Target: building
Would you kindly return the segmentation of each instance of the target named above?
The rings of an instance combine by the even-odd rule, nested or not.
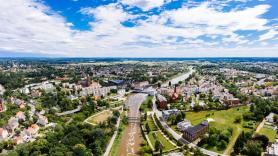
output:
[[[203,135],[207,132],[208,132],[209,128],[209,124],[208,121],[203,121],[203,122],[195,126],[187,128],[184,132],[183,130],[183,138],[191,142],[192,142],[198,138]]]
[[[267,117],[266,115],[266,121],[270,123],[274,123],[274,118],[275,114],[274,113],[270,113]]]
[[[39,115],[39,117],[37,123],[44,126],[47,124],[48,124],[48,118],[42,115]]]
[[[17,117],[19,121],[25,121],[26,119],[26,118],[25,114],[21,111],[20,111],[16,113],[16,117]]]
[[[17,136],[15,137],[14,137],[13,141],[16,145],[24,143],[23,137],[21,136]]]
[[[0,112],[3,112],[5,110],[4,101],[3,99],[0,99]]]
[[[265,154],[263,155],[266,156],[278,156],[278,143],[276,140],[276,142],[272,144],[272,145],[267,147],[267,150]]]
[[[148,81],[144,81],[142,82],[136,82],[132,84],[134,85],[132,85],[135,90],[143,90],[147,85],[148,87],[149,83]]]
[[[18,122],[18,118],[14,117],[13,117],[9,119],[7,127],[9,130],[14,131],[17,127],[18,129],[19,123]]]
[[[189,120],[185,120],[183,121],[182,121],[177,124],[177,128],[181,131],[183,132],[184,131],[190,127],[192,127],[191,122]]]
[[[225,99],[225,104],[226,104],[231,107],[235,106],[240,105],[240,100],[237,98],[231,98],[226,100]]]
[[[9,135],[7,130],[2,128],[0,128],[0,141],[2,141],[8,138],[8,134]]]
[[[170,116],[174,115],[173,116],[179,115],[178,114],[180,111],[177,109],[172,109],[170,110],[163,110],[162,112],[162,116],[164,120],[167,120]]]
[[[39,97],[43,94],[38,90],[32,90],[31,92],[31,96],[34,97]]]
[[[165,109],[167,106],[167,99],[163,96],[159,94],[157,94],[156,97],[157,101],[156,99],[156,103],[159,109]]]

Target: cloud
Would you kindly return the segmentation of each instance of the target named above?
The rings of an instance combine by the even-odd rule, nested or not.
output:
[[[163,6],[166,1],[164,0],[121,0],[120,2],[123,4],[128,5],[133,7],[137,7],[140,8],[145,11],[149,10],[154,8]]]
[[[162,6],[171,1],[149,0],[143,0],[142,4],[135,0],[123,1],[93,8],[91,7],[81,8],[80,13],[89,16],[93,19],[90,23],[91,29],[86,31],[75,30],[71,28],[74,24],[64,20],[66,19],[46,6],[38,1],[26,0],[13,0],[0,4],[0,46],[0,51],[22,52],[35,53],[56,54],[70,56],[113,56],[146,57],[154,56],[175,57],[198,56],[226,56],[231,55],[238,56],[240,51],[242,55],[249,55],[251,56],[263,48],[267,50],[263,55],[277,55],[274,49],[278,50],[277,46],[272,47],[272,49],[258,43],[255,39],[251,39],[243,34],[237,34],[239,30],[267,31],[267,33],[261,35],[259,40],[266,40],[275,37],[272,26],[268,24],[269,20],[262,17],[269,9],[271,5],[258,5],[234,10],[222,11],[208,3],[200,3],[193,7],[188,7],[184,6],[180,8],[172,10],[163,10],[160,14],[149,15],[145,13],[131,14],[126,11],[121,4],[122,3],[132,6],[136,6],[146,10]],[[127,27],[122,23],[129,21],[137,24],[131,27]],[[143,16],[147,18],[140,18]]]
[[[270,30],[259,37],[259,41],[262,41],[270,39],[274,37],[278,34],[278,31],[272,29]]]

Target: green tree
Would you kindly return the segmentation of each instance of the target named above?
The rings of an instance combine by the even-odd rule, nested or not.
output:
[[[257,141],[254,141],[250,140],[250,142],[249,140],[244,148],[243,153],[244,154],[245,154],[249,156],[260,156],[263,151],[263,149],[261,143]]]
[[[76,144],[73,148],[73,155],[76,156],[90,156],[91,155],[89,150],[87,150],[86,146],[83,144]]]

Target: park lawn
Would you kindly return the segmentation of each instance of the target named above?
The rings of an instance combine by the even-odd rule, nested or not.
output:
[[[113,113],[113,112],[109,110],[105,110],[101,112],[100,112],[96,114],[95,114],[87,119],[88,122],[92,124],[97,124],[105,121],[114,114]]]
[[[259,132],[259,134],[264,135],[265,135],[269,138],[269,142],[274,142],[276,138],[277,132],[276,131],[272,129],[267,127],[263,127]]]
[[[217,152],[226,154],[230,154],[232,150],[237,138],[243,130],[246,131],[251,130],[249,129],[243,128],[243,121],[239,124],[234,123],[236,117],[238,116],[242,116],[243,113],[248,112],[249,112],[249,107],[247,106],[240,106],[242,107],[237,107],[231,108],[227,110],[213,110],[209,111],[191,112],[187,112],[186,114],[186,118],[191,121],[192,125],[196,125],[200,123],[208,118],[212,118],[214,121],[210,123],[210,127],[214,127],[218,129],[222,129],[233,128],[233,134],[228,145],[227,146],[226,150],[220,151],[219,151],[215,148],[209,149]]]
[[[163,151],[166,151],[171,150],[177,148],[172,144],[162,135],[160,131],[151,131],[148,135],[148,136],[153,147],[155,148],[155,144],[156,140],[159,140],[163,145],[164,146]],[[154,134],[155,132],[157,135],[157,136],[155,139]]]
[[[145,101],[141,104],[140,108],[142,111],[143,112],[153,111],[152,110],[152,101],[154,97],[152,96],[148,96]],[[151,102],[151,104],[149,108],[148,103]]]
[[[153,121],[151,116],[148,116],[148,118],[146,122],[146,124],[147,122],[150,128],[150,131],[156,131],[157,129],[156,125],[155,125],[154,121]]]
[[[121,122],[119,128],[119,130],[117,136],[114,141],[112,148],[109,154],[109,156],[116,156],[117,152],[118,153],[120,146],[121,141],[124,133],[126,129],[125,130],[126,126],[123,122]]]

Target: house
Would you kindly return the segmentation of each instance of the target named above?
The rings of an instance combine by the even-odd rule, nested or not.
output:
[[[236,106],[240,104],[240,100],[237,98],[231,98],[226,100],[225,99],[225,104],[226,104],[231,107]]]
[[[31,96],[34,97],[39,97],[43,94],[38,90],[32,90],[31,92]]]
[[[163,116],[164,120],[167,120],[170,116],[174,115],[175,116],[179,114],[177,113],[181,112],[177,109],[173,109],[169,110],[163,110],[162,113],[162,118]]]
[[[156,99],[156,103],[158,107],[158,108],[163,109],[165,109],[167,106],[167,99],[163,96],[159,94],[157,94],[156,97],[157,101]]]
[[[15,136],[13,140],[13,141],[16,145],[24,143],[23,137],[21,136]]]
[[[14,131],[17,127],[18,129],[19,123],[18,122],[18,118],[14,117],[13,117],[9,119],[7,127],[9,130]]]
[[[7,130],[2,128],[0,128],[0,141],[2,141],[8,138],[8,134],[9,135]]]
[[[183,138],[191,142],[195,140],[206,133],[206,131],[207,133],[209,129],[209,125],[208,121],[203,121],[203,122],[195,126],[191,127],[188,128],[183,131]]]
[[[265,154],[263,155],[266,156],[277,156],[278,154],[278,143],[276,139],[276,142],[272,144],[272,145],[267,147],[267,150]]]
[[[42,115],[40,115],[38,119],[37,123],[44,126],[47,124],[48,124],[48,118]]]
[[[17,117],[19,121],[25,121],[26,119],[26,118],[25,114],[21,111],[20,111],[16,113],[16,117]]]
[[[274,113],[270,113],[267,117],[266,115],[266,121],[270,123],[274,123],[274,118],[275,114]]]
[[[148,81],[144,81],[142,82],[136,82],[132,84],[134,85],[132,85],[135,90],[143,90],[147,85],[148,87],[149,83]]]
[[[37,124],[33,124],[29,127],[27,127],[29,128],[25,130],[27,131],[25,131],[28,136],[33,136],[37,135],[37,134],[39,130],[39,126]]]
[[[192,126],[190,121],[189,120],[185,120],[183,121],[182,121],[177,124],[177,128],[181,131],[183,132],[184,131],[190,127]]]
[[[0,112],[3,112],[5,110],[4,101],[3,99],[0,99]]]

